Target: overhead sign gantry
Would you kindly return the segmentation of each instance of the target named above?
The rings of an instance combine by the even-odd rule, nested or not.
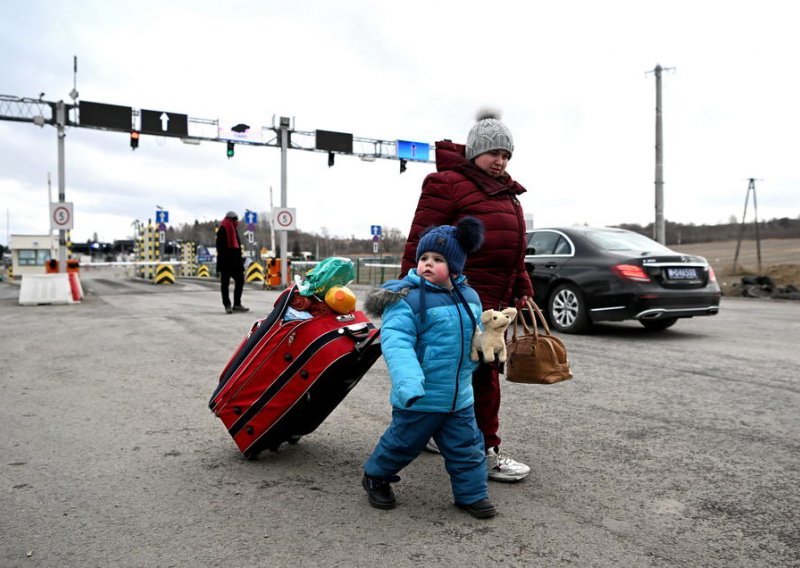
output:
[[[280,209],[284,214],[277,228],[281,230],[282,272],[285,286],[289,284],[286,230],[295,227],[296,218],[292,209],[291,223],[287,223],[286,166],[286,151],[290,149],[328,153],[328,166],[334,166],[335,154],[352,155],[369,162],[378,159],[399,160],[401,174],[405,171],[409,161],[432,163],[429,143],[405,140],[386,140],[358,137],[353,134],[326,130],[300,131],[293,129],[293,119],[281,117],[270,126],[252,129],[249,125],[241,123],[221,128],[218,120],[194,118],[186,114],[160,110],[136,109],[130,106],[84,101],[72,104],[0,95],[0,120],[31,122],[39,126],[49,124],[57,127],[59,146],[59,202],[64,203],[64,130],[66,126],[91,128],[129,133],[132,150],[139,148],[141,135],[176,137],[188,143],[198,143],[202,141],[225,142],[227,158],[234,158],[236,144],[277,147],[281,148],[281,198]],[[213,136],[191,133],[192,127],[206,132],[213,128]],[[64,255],[64,231],[62,231],[60,257]],[[73,90],[73,99],[77,99],[77,91]]]

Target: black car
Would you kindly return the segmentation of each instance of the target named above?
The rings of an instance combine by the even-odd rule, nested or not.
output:
[[[616,228],[571,227],[567,228],[544,228],[528,231],[526,262],[534,288],[536,301],[545,313],[552,327],[560,332],[579,333],[588,331],[594,322],[637,319],[648,330],[665,330],[681,318],[712,315],[718,312],[721,292],[712,268],[705,258],[676,252],[638,233]]]

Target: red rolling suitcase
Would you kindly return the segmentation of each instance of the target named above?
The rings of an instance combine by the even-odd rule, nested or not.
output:
[[[265,318],[255,322],[220,375],[219,383],[210,400],[209,407],[222,421],[245,457],[253,458],[265,449],[276,450],[284,442],[295,443],[302,436],[314,431],[354,387],[381,354],[378,328],[360,311],[341,314],[331,312],[304,319],[284,321],[284,316],[296,290],[294,286],[279,297],[272,312]]]

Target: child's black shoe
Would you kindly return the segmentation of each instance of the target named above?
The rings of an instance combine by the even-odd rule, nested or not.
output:
[[[366,491],[369,502],[373,507],[381,509],[393,509],[396,505],[396,501],[394,493],[391,487],[391,482],[396,482],[401,479],[397,475],[380,477],[370,476],[365,473],[362,479],[362,485]]]
[[[494,517],[496,513],[495,507],[490,500],[486,498],[470,504],[462,504],[456,503],[456,506],[466,511],[475,517],[480,519]]]

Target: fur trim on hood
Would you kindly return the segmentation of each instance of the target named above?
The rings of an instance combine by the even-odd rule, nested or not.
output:
[[[368,314],[375,317],[381,317],[386,307],[400,300],[408,295],[409,287],[406,286],[399,289],[379,288],[373,288],[367,295],[364,305],[364,311]]]

